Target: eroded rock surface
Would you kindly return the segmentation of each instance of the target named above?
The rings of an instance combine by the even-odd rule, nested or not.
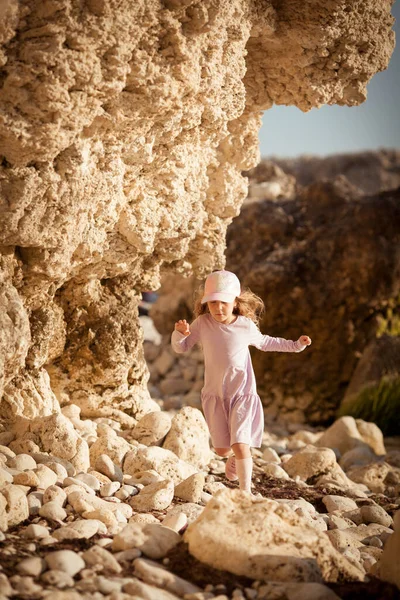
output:
[[[69,402],[80,406],[85,416],[116,416],[128,426],[154,409],[146,389],[147,375],[136,308],[140,291],[158,288],[160,268],[201,275],[224,264],[225,231],[247,194],[247,182],[241,173],[257,164],[260,112],[275,103],[296,105],[304,111],[324,103],[357,104],[365,98],[365,84],[378,71],[386,68],[395,42],[389,4],[350,1],[349,6],[316,4],[311,12],[289,2],[264,4],[251,0],[218,3],[193,1],[117,2],[58,0],[9,0],[1,6],[0,173],[0,306],[2,334],[0,345],[1,386],[8,398],[0,413],[9,418],[20,417],[21,399],[29,397],[29,417],[45,416]],[[52,383],[44,383],[43,369],[48,369]]]

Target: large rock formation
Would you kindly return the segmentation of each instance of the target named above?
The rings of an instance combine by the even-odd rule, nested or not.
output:
[[[158,288],[160,268],[201,274],[223,265],[225,231],[246,196],[247,184],[241,172],[257,164],[260,111],[275,103],[296,105],[304,111],[324,103],[357,104],[365,99],[365,86],[374,73],[387,67],[394,43],[390,5],[355,0],[306,3],[303,7],[289,0],[278,4],[253,0],[227,2],[162,0],[146,1],[5,0],[0,7],[1,73],[0,108],[1,197],[0,202],[0,285],[2,337],[0,341],[1,395],[5,397],[0,413],[10,419],[24,414],[26,401],[33,419],[51,414],[59,403],[76,402],[86,415],[99,414],[138,417],[153,409],[145,387],[147,372],[143,358],[136,306],[140,290]]]
[[[294,202],[286,199],[260,201],[246,205],[239,218],[232,223],[227,236],[227,266],[239,275],[243,283],[264,299],[266,310],[260,328],[268,334],[294,339],[306,332],[314,342],[306,353],[298,355],[254,352],[253,362],[260,390],[269,412],[300,422],[305,420],[317,422],[332,417],[344,394],[363,351],[374,336],[383,333],[382,324],[387,313],[397,309],[400,284],[399,254],[394,250],[400,245],[400,210],[398,189],[366,197],[343,177],[331,182],[317,182],[302,190]]]

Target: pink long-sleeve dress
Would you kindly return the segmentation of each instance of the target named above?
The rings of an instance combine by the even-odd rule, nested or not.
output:
[[[173,332],[171,341],[173,349],[178,353],[186,352],[198,342],[202,344],[205,364],[205,381],[201,394],[202,406],[214,447],[219,448],[227,448],[236,443],[244,443],[254,447],[261,447],[264,422],[262,404],[257,392],[256,383],[249,350],[250,344],[263,351],[300,352],[306,347],[297,342],[262,334],[252,320],[243,316],[238,316],[235,321],[227,325],[219,323],[208,313],[197,317],[190,326],[190,335],[186,336],[177,331]]]

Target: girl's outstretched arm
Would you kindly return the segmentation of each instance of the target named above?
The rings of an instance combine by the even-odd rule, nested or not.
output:
[[[249,345],[252,345],[263,351],[294,352],[302,352],[307,346],[311,344],[311,340],[307,335],[303,335],[296,341],[289,340],[278,337],[272,337],[268,335],[263,335],[259,330],[255,324],[251,321],[250,328],[250,340]]]
[[[181,320],[175,323],[175,329],[171,337],[171,344],[174,351],[178,353],[182,353],[187,351],[193,347],[200,339],[200,321],[198,317],[189,327],[189,325],[186,320]]]

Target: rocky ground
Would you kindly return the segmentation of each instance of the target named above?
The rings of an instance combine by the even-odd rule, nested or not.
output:
[[[380,430],[375,425],[344,416],[325,431],[291,425],[289,429],[276,425],[265,431],[262,448],[254,450],[253,497],[249,496],[224,477],[224,461],[211,452],[202,413],[194,406],[157,411],[144,416],[133,429],[122,429],[119,423],[110,419],[81,419],[78,407],[66,406],[53,433],[59,448],[67,442],[67,421],[87,441],[90,448],[89,463],[81,470],[62,457],[35,450],[12,431],[0,432],[0,598],[104,599],[217,600],[314,599],[399,598],[397,564],[400,532],[400,452],[394,439],[386,450]]]

